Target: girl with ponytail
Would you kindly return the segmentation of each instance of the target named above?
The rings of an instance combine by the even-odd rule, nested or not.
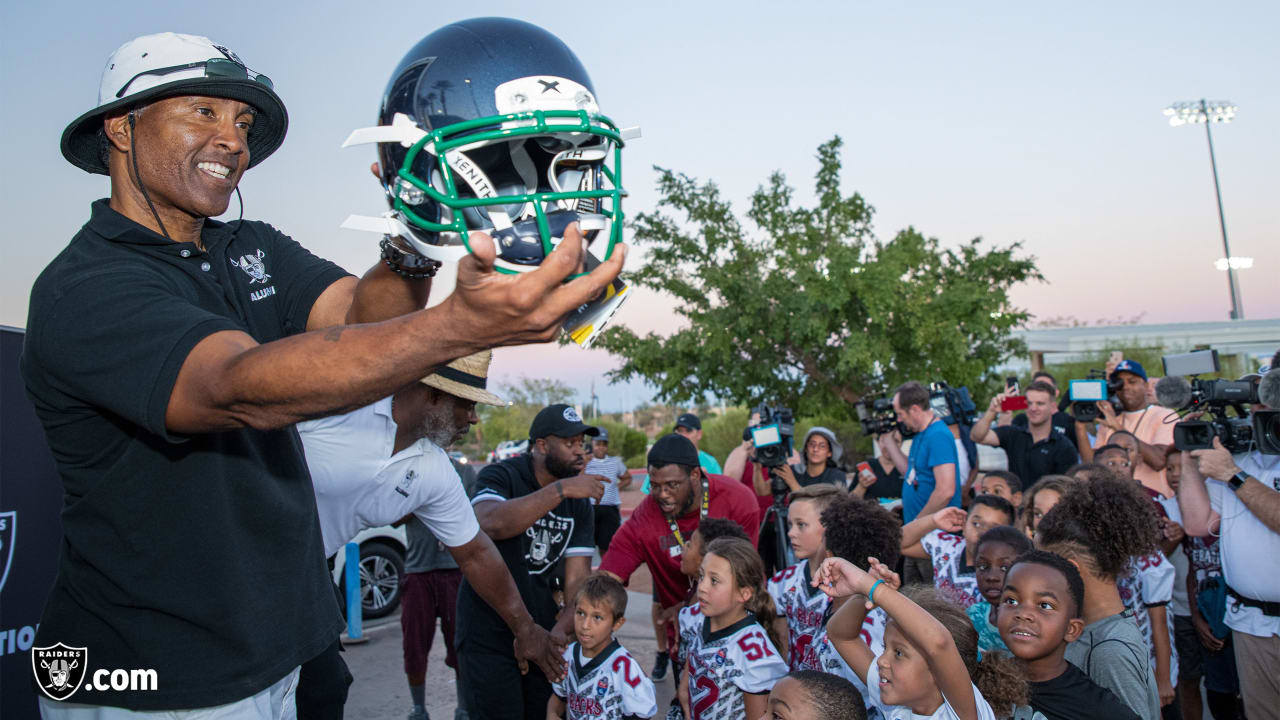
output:
[[[697,586],[697,603],[679,616],[681,637],[690,637],[686,666],[680,676],[679,698],[686,717],[760,718],[766,711],[769,693],[776,681],[786,675],[789,669],[785,658],[779,652],[780,631],[785,634],[785,621],[779,622],[772,599],[766,590],[764,567],[759,555],[750,541],[730,537],[713,540],[706,549]]]
[[[994,720],[1012,715],[1016,706],[1027,702],[1028,688],[1025,672],[1016,660],[1002,653],[986,653],[980,663],[977,658],[978,637],[964,610],[941,597],[932,586],[914,586],[899,593],[897,575],[873,558],[869,558],[871,572],[863,571],[845,559],[828,558],[813,581],[832,598],[851,597],[830,620],[827,627],[829,641],[868,688],[869,699],[887,719],[900,720],[920,716],[942,720]],[[890,617],[884,633],[885,650],[876,658],[860,634],[863,616],[877,605]]]

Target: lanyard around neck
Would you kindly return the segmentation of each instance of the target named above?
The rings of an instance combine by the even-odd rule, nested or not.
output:
[[[709,484],[704,484],[704,489],[700,513],[700,520],[704,520],[708,517],[709,511]],[[676,540],[678,546],[683,546],[685,541],[674,518],[668,518],[668,524]]]

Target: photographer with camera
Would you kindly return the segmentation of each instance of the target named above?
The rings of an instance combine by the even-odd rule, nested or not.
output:
[[[1028,386],[1025,393],[1027,408],[1024,416],[1028,421],[1022,426],[1012,424],[991,429],[992,423],[1006,398],[1014,393],[1009,388],[992,399],[986,412],[970,432],[971,439],[984,445],[1003,448],[1008,458],[1008,469],[1016,475],[1026,487],[1030,487],[1041,477],[1047,474],[1062,474],[1078,461],[1075,447],[1062,433],[1055,430],[1052,423],[1055,410],[1054,402],[1054,388],[1046,382],[1038,380]]]
[[[895,433],[882,437],[881,448],[905,477],[902,488],[902,510],[904,523],[909,523],[921,514],[928,515],[948,506],[961,507],[961,482],[956,438],[931,404],[929,390],[919,382],[911,381],[900,386],[893,395],[893,408],[899,421],[913,435],[909,455],[904,455],[900,445],[901,439]],[[904,582],[932,582],[932,570],[927,560],[904,559]]]
[[[1218,535],[1225,591],[1224,618],[1232,636],[1245,712],[1253,720],[1260,718],[1280,719],[1280,678],[1275,669],[1280,666],[1280,573],[1276,573],[1276,558],[1280,556],[1280,454],[1264,454],[1256,449],[1233,456],[1215,436],[1212,448],[1183,453],[1183,469],[1177,497],[1186,533],[1195,537]],[[1254,412],[1280,407],[1280,352],[1276,352],[1270,371],[1259,385],[1258,394],[1261,403],[1254,405]]]
[[[1134,476],[1146,487],[1159,493],[1163,497],[1172,497],[1173,493],[1164,476],[1165,457],[1164,446],[1173,444],[1173,430],[1177,417],[1176,411],[1150,403],[1147,374],[1141,364],[1134,360],[1122,359],[1108,372],[1108,381],[1116,386],[1115,394],[1124,411],[1118,415],[1110,402],[1098,402],[1097,406],[1101,414],[1097,421],[1096,443],[1098,447],[1108,443],[1112,433],[1123,430],[1131,433],[1138,439],[1139,461],[1135,468]],[[1076,425],[1077,445],[1084,462],[1093,462],[1093,447],[1089,442],[1086,423],[1079,421]]]
[[[1215,439],[1215,448],[1184,453],[1184,466],[1178,498],[1186,532],[1194,536],[1218,535],[1224,579],[1226,586],[1222,618],[1231,631],[1246,714],[1251,718],[1280,718],[1280,681],[1274,671],[1280,664],[1280,576],[1275,572],[1276,558],[1280,556],[1280,456],[1262,456],[1255,451],[1247,456],[1233,456]]]

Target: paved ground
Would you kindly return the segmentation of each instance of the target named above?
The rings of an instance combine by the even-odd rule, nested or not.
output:
[[[345,715],[348,720],[388,720],[406,717],[411,705],[403,665],[399,611],[385,619],[367,622],[363,631],[367,642],[347,646],[344,657],[355,679],[351,687]],[[647,669],[652,665],[656,644],[650,619],[651,583],[647,570],[642,569],[631,579],[626,623],[617,638]],[[426,691],[428,713],[436,720],[450,720],[456,705],[456,685],[452,670],[445,665],[443,637],[438,632],[429,657]],[[667,680],[657,684],[658,704],[661,717],[674,691],[672,673],[668,672]],[[622,493],[623,511],[627,514],[644,496],[638,491],[638,481],[631,489]]]

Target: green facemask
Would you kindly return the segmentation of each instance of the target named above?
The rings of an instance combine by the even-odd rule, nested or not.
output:
[[[583,216],[598,216],[596,229],[583,226],[584,236],[591,228],[605,234],[606,247],[602,257],[609,258],[620,240],[623,224],[621,175],[621,149],[625,144],[622,131],[608,117],[585,110],[541,110],[490,116],[444,126],[426,134],[410,147],[397,174],[400,182],[392,189],[394,209],[413,226],[427,232],[457,234],[470,253],[469,227],[463,210],[484,208],[492,218],[499,218],[491,233],[501,235],[506,216],[497,206],[532,207],[544,259],[553,249],[554,230],[548,220],[548,207],[579,211]],[[558,188],[552,191],[500,194],[467,153],[498,143],[508,143],[522,138],[568,140],[552,161],[549,174],[554,179],[558,165],[585,166],[582,177],[593,178],[601,175],[608,187]],[[413,172],[414,162],[426,150],[440,181],[434,185]],[[440,223],[423,217],[414,209],[428,199],[442,206]],[[525,272],[536,267],[498,260],[497,269],[505,273]],[[472,197],[462,197],[462,189],[471,190]],[[594,187],[595,179],[584,182]],[[591,211],[581,213],[584,205]]]

